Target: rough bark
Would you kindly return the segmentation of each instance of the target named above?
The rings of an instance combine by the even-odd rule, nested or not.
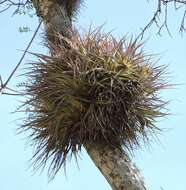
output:
[[[113,190],[146,190],[143,180],[140,176],[137,168],[131,161],[127,154],[125,154],[117,149],[111,147],[98,145],[84,145],[87,152],[95,164],[106,178],[108,182],[111,186]],[[48,40],[55,41],[55,32],[61,34],[66,37],[70,38],[70,34],[72,27],[72,18],[73,14],[76,10],[80,4],[81,0],[33,0],[33,3],[36,9],[37,14],[42,20],[44,24]]]
[[[41,18],[43,22],[45,27],[45,31],[49,40],[53,41],[54,40],[55,32],[59,33],[66,37],[70,37],[70,33],[72,28],[72,17],[75,13],[77,11],[78,7],[80,4],[80,0],[33,0],[34,7],[36,8],[37,15]]]
[[[101,144],[97,145],[86,145],[85,147],[87,151],[87,152],[95,164],[106,179],[112,188],[114,190],[147,190],[144,183],[143,179],[140,175],[139,171],[132,161],[130,160],[129,156],[122,151],[118,149],[104,145],[99,145]]]

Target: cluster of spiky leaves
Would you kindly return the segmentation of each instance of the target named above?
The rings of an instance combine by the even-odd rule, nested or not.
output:
[[[60,167],[64,165],[67,158],[73,154],[76,155],[83,145],[89,143],[99,143],[108,144],[116,148],[123,147],[130,150],[139,145],[141,140],[148,140],[149,136],[158,130],[154,123],[156,118],[165,115],[161,111],[165,104],[158,96],[158,91],[166,86],[162,75],[165,71],[165,67],[157,66],[143,53],[141,45],[135,40],[127,43],[124,39],[118,41],[110,35],[103,35],[97,30],[82,37],[78,35],[74,35],[71,40],[66,40],[62,36],[58,36],[60,44],[51,44],[50,48],[53,56],[37,55],[38,62],[32,63],[28,73],[29,81],[26,85],[26,92],[28,98],[24,105],[27,112],[29,112],[28,116],[22,127],[32,131],[31,136],[36,145],[36,152],[34,156],[37,162],[44,165],[49,158],[51,158],[51,165],[49,171],[52,176],[56,174]],[[64,47],[64,40],[66,45]]]

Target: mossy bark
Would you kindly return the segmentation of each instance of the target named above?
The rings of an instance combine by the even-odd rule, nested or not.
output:
[[[140,176],[137,168],[131,161],[127,154],[125,154],[117,149],[111,147],[105,146],[98,144],[92,145],[84,145],[87,152],[95,164],[99,169],[103,175],[104,175],[108,182],[111,186],[113,190],[146,190],[143,180]],[[34,7],[36,8],[37,15],[41,18],[44,24],[47,37],[49,41],[55,42],[56,38],[55,37],[55,33],[59,33],[68,38],[70,38],[72,27],[72,18],[73,14],[76,10],[80,4],[81,0],[33,0]]]

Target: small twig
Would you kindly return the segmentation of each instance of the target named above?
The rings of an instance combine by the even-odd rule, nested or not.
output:
[[[15,93],[19,93],[20,95],[20,92],[15,90],[8,87],[6,87],[6,89]]]
[[[1,75],[0,76],[0,85],[2,88],[3,84],[3,83]]]
[[[5,83],[2,83],[1,84],[0,93],[2,93],[2,92],[7,86],[13,76],[17,70],[18,68],[21,64],[27,52],[36,36],[36,35],[40,28],[42,22],[40,20],[40,23],[39,23],[37,28],[34,33],[28,45],[27,46],[27,47],[24,52],[20,60],[9,76]],[[0,81],[2,82],[2,80]]]
[[[180,27],[180,33],[183,34],[181,33],[186,32],[185,22],[186,14],[186,9],[184,13],[184,14]]]
[[[172,37],[171,33],[169,29],[167,21],[168,19],[168,12],[167,3],[165,6],[165,16],[163,24],[159,27],[159,29],[158,34],[161,35],[161,32],[164,27],[165,27],[170,37]]]
[[[16,2],[9,0],[2,0],[4,1],[0,1],[0,5],[6,7],[1,10],[0,9],[0,13],[2,13],[11,8],[12,7],[17,7],[14,13],[17,13],[20,9],[22,6],[23,8],[27,5],[32,3],[31,2],[30,0],[25,0],[27,1],[23,0],[23,1],[18,0],[18,2],[14,1]]]
[[[18,96],[22,96],[24,94],[18,93],[13,93],[3,92],[0,94],[5,95]]]
[[[0,11],[0,13],[2,13],[9,9],[11,6],[12,5],[8,5],[8,6]]]
[[[169,29],[167,19],[168,21],[168,13],[167,15],[168,8],[168,4],[173,3],[174,3],[175,10],[177,10],[186,5],[186,0],[158,0],[158,3],[157,8],[153,16],[148,23],[142,30],[138,36],[137,38],[141,38],[142,39],[144,35],[145,31],[147,31],[154,23],[159,28],[158,32],[159,36],[161,32],[164,27],[165,27],[169,35],[171,36],[171,33]],[[185,9],[182,20],[180,28],[180,31],[181,33],[186,32],[185,22],[186,12],[186,7]],[[163,5],[165,7],[164,12],[165,16],[164,19],[163,24],[159,25],[158,23],[159,17],[162,13],[163,12],[162,9]]]
[[[158,0],[158,4],[157,9],[154,14],[150,21],[148,23],[142,30],[140,34],[139,34],[137,38],[140,38],[141,36],[141,40],[143,38],[145,31],[149,29],[154,22],[156,23],[157,27],[160,27],[158,25],[157,18],[161,13],[161,0]]]

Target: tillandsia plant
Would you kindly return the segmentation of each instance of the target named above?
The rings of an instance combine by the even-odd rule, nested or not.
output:
[[[26,75],[29,79],[25,86],[25,92],[28,96],[23,106],[28,116],[21,128],[24,130],[31,130],[31,138],[35,143],[36,147],[36,151],[33,157],[38,166],[45,165],[47,160],[51,158],[51,164],[49,170],[50,177],[54,177],[61,166],[65,166],[66,161],[68,157],[73,155],[77,156],[82,147],[91,144],[107,145],[122,151],[131,151],[140,145],[142,139],[147,143],[151,135],[160,130],[155,124],[156,118],[164,116],[163,110],[166,103],[158,97],[159,90],[163,89],[168,86],[164,79],[166,72],[166,67],[157,65],[151,60],[151,56],[145,55],[143,51],[142,44],[135,40],[129,40],[129,42],[125,39],[117,40],[111,35],[104,34],[98,29],[85,35],[73,34],[71,39],[67,39],[61,35],[57,35],[58,43],[51,43],[49,47],[54,54],[51,56],[36,54],[38,61],[31,64]]]

